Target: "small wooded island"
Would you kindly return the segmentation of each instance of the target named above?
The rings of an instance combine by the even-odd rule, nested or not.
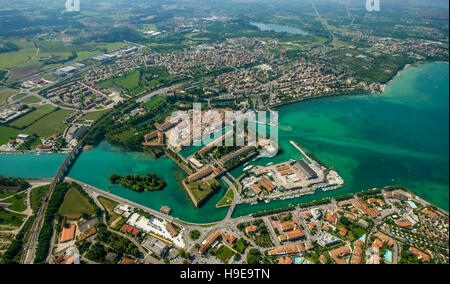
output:
[[[154,174],[147,174],[143,176],[135,175],[126,175],[122,177],[116,174],[112,174],[108,177],[112,184],[119,184],[125,187],[138,192],[149,191],[153,191],[162,190],[166,185],[166,181],[162,178]]]

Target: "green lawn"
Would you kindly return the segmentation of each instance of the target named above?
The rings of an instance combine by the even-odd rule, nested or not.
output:
[[[38,107],[34,110],[10,123],[10,125],[18,128],[22,128],[28,126],[33,123],[37,120],[55,110],[55,107],[51,105],[44,105]]]
[[[0,91],[0,106],[2,106],[6,104],[7,103],[7,99],[12,96],[18,93],[18,90],[13,89],[9,88],[1,88]]]
[[[217,203],[216,207],[219,207],[230,206],[234,198],[234,193],[233,189],[229,188],[222,199]]]
[[[215,179],[213,178],[206,181],[200,181],[188,183],[187,185],[190,190],[198,202],[202,201],[204,199],[210,195],[214,190],[220,189],[220,183]]]
[[[116,213],[112,213],[108,222],[108,226],[115,230],[119,230],[126,220],[124,217]]]
[[[24,93],[20,93],[16,95],[11,99],[14,101],[20,100],[21,99],[27,96],[29,94]]]
[[[134,71],[130,72],[129,72],[120,77],[110,79],[99,84],[100,87],[104,88],[108,88],[114,86],[116,86],[124,90],[131,91],[139,87],[140,73],[139,69]]]
[[[4,144],[8,143],[8,142],[10,138],[14,138],[21,132],[18,130],[10,127],[2,126],[0,124],[0,145],[4,145]]]
[[[155,96],[148,101],[143,104],[144,107],[148,109],[152,109],[158,106],[162,103],[166,102],[166,97],[164,96]]]
[[[23,222],[26,216],[23,215],[10,212],[7,211],[1,208],[0,209],[0,225],[8,225],[16,227],[19,227]]]
[[[216,257],[222,261],[222,262],[226,264],[229,262],[230,258],[234,256],[235,253],[229,248],[227,246],[223,245],[217,252]]]
[[[49,189],[49,185],[44,185],[46,186],[43,186],[32,189],[30,197],[31,209],[32,207],[33,212],[36,212],[43,197],[48,190]]]
[[[110,214],[112,213],[114,208],[118,205],[119,205],[119,203],[115,201],[109,199],[102,196],[99,196],[98,199],[101,204]]]
[[[64,216],[66,216],[87,213],[85,214],[91,215],[95,215],[94,208],[90,203],[89,200],[85,197],[75,188],[70,188],[66,194],[64,200],[59,209],[58,213]]]
[[[42,101],[42,99],[38,97],[34,96],[30,96],[21,101],[22,104],[32,104],[37,103]]]
[[[17,212],[22,212],[27,209],[25,202],[27,197],[27,193],[26,192],[22,192],[7,199],[1,202],[8,203],[9,203],[12,205],[8,208],[10,209]]]
[[[0,191],[0,200],[11,196],[15,194],[15,192],[9,191]]]
[[[94,121],[100,118],[101,116],[110,111],[111,110],[104,110],[100,111],[90,112],[83,114],[79,120],[83,121],[86,120],[92,120]]]

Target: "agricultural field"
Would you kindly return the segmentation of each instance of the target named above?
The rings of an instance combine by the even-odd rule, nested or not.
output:
[[[45,106],[40,106],[38,107],[34,110],[10,123],[10,127],[11,126],[22,129],[36,122],[43,117],[48,114],[52,112],[56,109],[54,106],[50,105],[43,105]]]
[[[20,50],[16,51],[6,52],[0,53],[0,68],[5,69],[11,69],[26,63],[37,53],[37,49],[33,41],[29,39],[23,38],[9,38],[8,41],[18,46]]]
[[[9,127],[0,125],[0,145],[4,145],[4,144],[8,143],[9,139],[11,138],[15,138],[20,132],[21,131],[14,128]]]
[[[81,60],[97,55],[104,52],[109,52],[115,50],[124,46],[125,44],[121,42],[101,43],[93,43],[73,44],[55,40],[43,40],[35,38],[7,38],[8,41],[18,46],[20,50],[0,53],[0,69],[9,69],[11,72],[8,78],[8,82],[13,82],[35,73],[52,68],[57,67],[65,63]]]
[[[65,120],[73,111],[64,109],[60,109],[44,117],[23,130],[24,133],[29,134],[35,134],[41,137],[48,137],[53,135],[57,133],[62,133],[66,127]]]
[[[80,215],[84,213],[90,215],[94,215],[94,208],[87,198],[82,195],[76,188],[70,188],[66,194],[64,200],[59,209],[58,213],[64,216],[75,215],[80,214]]]

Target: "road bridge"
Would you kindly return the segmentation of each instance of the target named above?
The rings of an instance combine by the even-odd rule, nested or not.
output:
[[[29,236],[24,246],[24,252],[22,255],[21,263],[30,264],[34,263],[35,256],[38,245],[39,235],[41,231],[43,224],[46,210],[49,202],[57,184],[61,183],[68,174],[71,168],[75,162],[77,158],[81,153],[83,148],[84,142],[82,139],[72,150],[68,155],[59,169],[51,184],[47,193],[43,198],[42,203],[37,213],[33,223],[29,232]]]

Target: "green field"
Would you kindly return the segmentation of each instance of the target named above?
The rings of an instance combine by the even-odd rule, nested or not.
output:
[[[4,145],[4,144],[8,143],[8,142],[10,138],[14,138],[21,132],[18,130],[10,127],[2,126],[0,124],[0,145]]]
[[[66,127],[65,120],[73,111],[64,109],[60,109],[48,115],[26,128],[24,131],[27,134],[35,134],[41,137],[48,137],[54,134],[58,133],[62,133]]]
[[[162,85],[167,84],[173,80],[171,76],[164,67],[142,67],[140,69],[128,72],[118,77],[112,78],[98,84],[102,88],[109,88],[115,86],[129,92],[131,96],[135,95],[142,91],[154,89]]]
[[[101,111],[89,112],[82,115],[80,119],[79,119],[80,121],[91,120],[95,121],[96,120],[100,118],[101,116],[110,111],[111,110],[103,110]]]
[[[231,258],[232,257],[233,257],[235,253],[229,248],[227,246],[223,245],[224,246],[220,247],[216,254],[216,257],[221,260],[224,264],[227,264]]]
[[[27,96],[27,94],[25,93],[20,93],[16,95],[12,98],[13,101],[17,101],[22,99],[23,98]]]
[[[82,195],[76,188],[70,188],[65,196],[64,200],[59,209],[58,213],[64,216],[75,215],[80,214],[80,215],[84,213],[90,215],[95,215],[94,208],[87,198]]]
[[[18,128],[22,128],[22,130],[4,126],[0,126],[0,145],[6,144],[11,137],[15,138],[18,134],[23,133],[32,135],[35,134],[40,137],[43,138],[49,137],[57,133],[62,133],[66,127],[65,119],[74,111],[64,109],[60,109],[55,111],[55,107],[50,105],[38,106],[34,111],[33,111],[22,117],[12,122],[10,125]]]
[[[32,189],[30,196],[30,204],[33,211],[34,212],[36,212],[43,197],[47,191],[48,191],[49,187],[48,185],[44,186],[43,186]]]
[[[12,38],[7,40],[17,45],[20,49],[16,51],[0,53],[0,68],[6,69],[10,69],[15,67],[26,63],[35,55],[37,50],[34,44],[31,40],[23,38]]]
[[[1,88],[0,91],[0,106],[2,106],[6,104],[7,103],[7,99],[12,96],[18,93],[19,91],[14,89],[8,88]]]
[[[25,216],[23,215],[10,212],[7,211],[1,208],[0,209],[0,225],[5,225],[3,226],[11,225],[9,226],[19,227],[23,222],[25,218]]]
[[[144,107],[148,109],[152,109],[159,106],[162,103],[166,102],[167,98],[164,96],[155,96],[148,101],[143,104],[143,108]]]
[[[27,207],[25,203],[26,202],[27,194],[26,192],[22,192],[22,193],[17,194],[7,199],[2,201],[2,202],[6,203],[10,203],[11,205],[9,209],[10,209],[17,212],[23,212]]]
[[[38,97],[34,96],[30,96],[21,101],[22,104],[32,104],[37,103],[42,101],[42,99]]]
[[[116,86],[124,90],[131,91],[139,87],[140,73],[139,69],[134,71],[130,72],[129,72],[119,77],[110,79],[99,84],[100,87],[105,88],[109,88],[115,86]]]
[[[215,179],[213,178],[206,181],[200,181],[188,183],[186,183],[187,186],[192,193],[199,204],[206,198],[210,196],[213,192],[220,188],[220,183]]]
[[[15,194],[15,192],[9,191],[0,191],[0,200],[11,196]]]
[[[50,113],[55,110],[55,107],[51,105],[44,105],[38,107],[34,110],[10,123],[10,125],[18,128],[22,128],[26,127],[30,125],[41,118],[42,117]]]
[[[232,202],[234,198],[234,193],[233,189],[229,188],[224,196],[216,205],[216,207],[222,207],[231,205]]]
[[[118,205],[119,205],[119,203],[115,201],[109,199],[101,196],[99,196],[98,199],[101,204],[110,214],[112,213],[114,208]]]
[[[83,59],[102,53],[105,51],[109,52],[125,46],[125,43],[120,42],[104,43],[96,43],[70,44],[62,41],[48,40],[40,40],[31,38],[8,38],[8,41],[17,45],[20,49],[17,51],[0,53],[0,68],[7,69],[11,69],[20,66],[26,66],[37,65],[42,69],[48,69],[50,66],[55,67],[68,60],[76,53],[77,56],[72,61]]]
[[[109,214],[108,226],[115,230],[118,230],[126,220],[125,218],[118,214],[113,212],[113,210],[119,203],[117,202],[101,196],[99,196],[98,199],[101,204]]]

